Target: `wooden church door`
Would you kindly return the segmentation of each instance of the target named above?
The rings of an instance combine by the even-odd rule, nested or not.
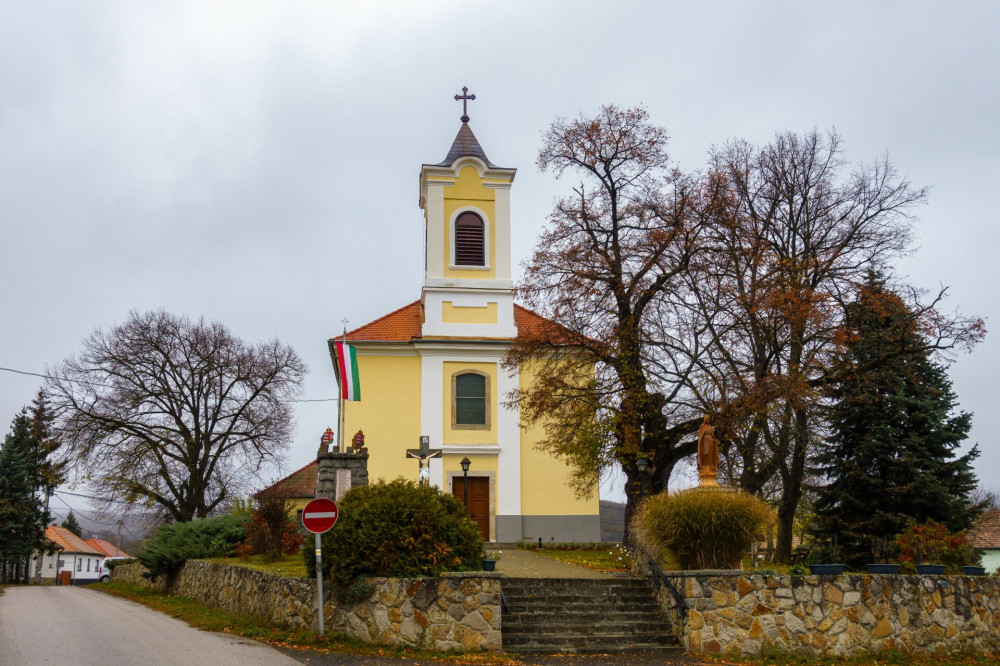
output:
[[[490,541],[489,518],[489,477],[468,477],[469,486],[467,515],[478,525],[480,533],[485,541]],[[453,495],[461,501],[465,499],[463,477],[455,477],[453,481]]]

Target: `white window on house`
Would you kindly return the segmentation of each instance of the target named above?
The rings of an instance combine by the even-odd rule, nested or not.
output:
[[[87,562],[87,569],[88,573],[90,570],[91,562],[92,561],[88,559]]]
[[[77,571],[82,571],[82,566],[83,562],[82,559],[78,559],[77,562]]]
[[[59,559],[58,562],[59,567],[62,569],[64,569],[66,565],[65,564],[65,560],[61,559]]]

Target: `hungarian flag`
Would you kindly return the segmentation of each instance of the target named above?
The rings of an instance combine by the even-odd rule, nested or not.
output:
[[[360,385],[355,348],[342,341],[336,341],[335,346],[335,353],[336,359],[335,367],[342,399],[352,401],[361,401]]]

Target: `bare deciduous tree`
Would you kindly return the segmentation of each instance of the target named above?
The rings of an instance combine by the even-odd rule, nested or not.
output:
[[[276,340],[250,345],[234,336],[224,325],[159,312],[131,313],[126,322],[106,332],[98,329],[84,341],[82,353],[62,362],[48,374],[46,384],[66,455],[78,466],[77,470],[104,499],[155,505],[178,523],[206,516],[232,493],[243,488],[266,462],[278,460],[292,432],[292,413],[289,401],[298,395],[305,366],[294,350]]]

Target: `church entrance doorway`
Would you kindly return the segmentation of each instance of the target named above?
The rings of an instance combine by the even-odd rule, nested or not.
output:
[[[480,533],[485,541],[490,541],[489,518],[489,478],[469,476],[468,481],[469,485],[467,515],[478,525]],[[460,501],[464,501],[465,496],[464,489],[464,481],[462,477],[453,477],[453,494]]]

